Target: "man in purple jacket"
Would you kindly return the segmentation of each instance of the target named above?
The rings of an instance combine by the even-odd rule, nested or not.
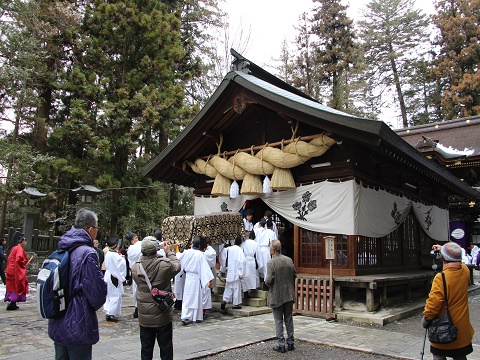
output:
[[[55,319],[49,319],[48,330],[49,336],[54,342],[56,360],[68,359],[72,360],[83,359],[92,359],[92,345],[99,341],[99,330],[96,312],[106,302],[107,286],[103,279],[103,275],[99,267],[98,258],[93,246],[93,240],[97,237],[98,227],[98,219],[96,214],[91,210],[84,208],[77,212],[75,224],[61,239],[59,243],[59,249],[70,249],[70,266],[69,289],[72,298],[69,304],[65,315]]]

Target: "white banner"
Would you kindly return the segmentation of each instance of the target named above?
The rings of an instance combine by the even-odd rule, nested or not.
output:
[[[353,180],[342,182],[323,182],[302,186],[292,190],[275,192],[269,194],[244,196],[240,195],[234,199],[223,197],[195,197],[195,215],[200,215],[223,211],[240,211],[245,201],[256,198],[261,198],[270,208],[288,221],[305,229],[324,233],[367,236],[376,238],[386,236],[398,227],[405,219],[412,207],[415,215],[425,232],[433,239],[439,241],[446,241],[448,237],[448,227],[449,221],[448,210],[431,205],[427,206],[387,192],[364,187]]]

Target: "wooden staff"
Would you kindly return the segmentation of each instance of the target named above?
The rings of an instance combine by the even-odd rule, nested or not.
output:
[[[31,262],[34,257],[34,255],[32,255],[26,264],[26,266],[28,266],[30,262]]]

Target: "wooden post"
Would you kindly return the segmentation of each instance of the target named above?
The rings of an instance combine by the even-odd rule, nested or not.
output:
[[[334,239],[335,241],[335,236],[330,236],[330,235],[324,237],[325,245],[325,256],[326,260],[330,260],[330,265],[329,269],[330,277],[329,289],[330,293],[330,298],[332,298],[334,293],[333,282],[333,259],[335,259],[335,246]],[[331,310],[329,311],[333,313],[333,309],[329,309]],[[333,301],[330,303],[333,304]]]

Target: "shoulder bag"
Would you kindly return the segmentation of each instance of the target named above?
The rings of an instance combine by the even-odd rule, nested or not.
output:
[[[157,288],[153,288],[144,268],[140,261],[138,262],[140,270],[145,277],[145,279],[150,290],[155,304],[159,307],[162,312],[166,312],[175,302],[175,297],[174,293],[167,291],[161,290]]]
[[[441,318],[437,318],[433,319],[428,329],[428,338],[431,343],[445,344],[454,342],[457,338],[458,328],[453,324],[448,307],[448,301],[446,281],[444,272],[442,270],[442,275],[444,288],[445,298],[446,312]]]

